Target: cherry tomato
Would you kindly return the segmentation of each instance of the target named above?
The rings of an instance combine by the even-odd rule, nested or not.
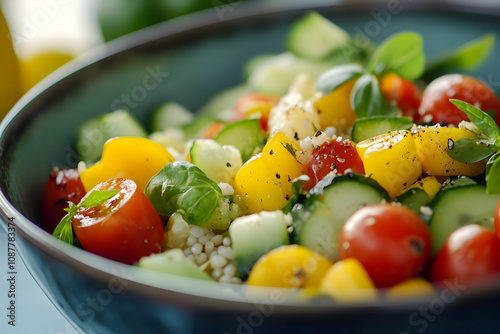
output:
[[[431,252],[431,235],[428,227],[425,222],[421,220],[419,216],[406,207],[387,204],[379,204],[362,207],[347,220],[342,229],[339,240],[339,253],[341,259],[354,258],[361,262],[376,286],[380,288],[390,287],[420,274],[428,262]]]
[[[52,233],[61,220],[67,213],[64,209],[68,207],[67,202],[70,201],[76,204],[82,199],[86,192],[79,177],[79,172],[75,169],[64,169],[62,170],[55,170],[51,172],[43,190],[42,199],[43,221],[43,227],[47,232]]]
[[[494,229],[498,237],[500,238],[500,201],[499,201],[496,206],[495,212],[494,215]]]
[[[500,275],[500,240],[495,233],[480,225],[472,224],[461,227],[453,232],[447,239],[436,256],[431,268],[431,278],[433,282],[442,282],[444,281],[457,282],[468,287],[486,283],[494,278],[498,279],[498,275]]]
[[[390,103],[397,105],[402,112],[404,116],[408,117],[417,123],[420,119],[418,111],[420,104],[420,93],[414,83],[395,74],[388,74],[381,79],[381,90],[386,100]]]
[[[457,125],[463,120],[469,120],[465,113],[460,110],[449,101],[449,99],[457,99],[462,100],[471,104],[486,112],[493,111],[497,114],[494,118],[497,124],[500,124],[500,103],[498,98],[494,91],[487,85],[478,79],[469,76],[458,74],[449,74],[440,77],[431,82],[424,91],[419,111],[419,113],[423,118],[425,122],[427,117],[431,117],[431,122],[443,125],[453,124]]]
[[[246,119],[257,113],[260,114],[260,118],[259,118],[261,126],[264,132],[268,130],[268,119],[271,108],[275,106],[279,102],[279,98],[278,96],[255,93],[249,93],[244,95],[235,103],[234,110],[236,114],[237,119]]]
[[[330,140],[322,144],[318,149],[314,149],[308,160],[304,165],[304,173],[310,177],[310,180],[304,183],[304,189],[309,190],[329,173],[336,169],[338,173],[344,173],[347,169],[351,169],[353,173],[364,174],[365,172],[363,163],[353,143],[348,140],[339,141],[335,140]]]
[[[150,201],[133,180],[121,178],[113,178],[96,185],[89,193],[95,190],[119,190],[120,192],[100,205],[90,208],[80,207],[72,220],[72,224],[77,237],[84,249],[95,254],[117,261],[129,264],[137,262],[141,257],[160,252],[164,234],[161,220]]]

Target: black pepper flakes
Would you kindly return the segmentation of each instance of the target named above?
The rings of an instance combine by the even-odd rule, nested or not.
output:
[[[281,177],[279,173],[276,173],[275,175],[277,179],[281,179],[279,178]]]
[[[232,166],[228,161],[226,164],[227,167],[231,167]]]

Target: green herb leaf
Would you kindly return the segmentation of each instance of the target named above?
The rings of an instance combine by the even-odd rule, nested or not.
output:
[[[53,237],[54,236],[62,241],[72,245],[73,243],[72,216],[73,218],[74,214],[68,213],[62,219],[57,226],[53,233]],[[72,204],[74,203],[68,202]]]
[[[466,102],[459,100],[454,99],[450,99],[450,102],[456,106],[467,115],[472,123],[487,137],[491,139],[495,140],[500,138],[500,130],[499,128],[491,116],[481,110],[470,104]]]
[[[500,158],[500,152],[497,152],[489,158],[486,165],[485,176],[485,180],[488,181],[489,171],[490,173],[491,168],[497,159]]]
[[[496,158],[493,163],[489,169],[488,174],[488,178],[486,186],[488,194],[496,194],[500,193],[500,159]]]
[[[166,215],[170,215],[176,212],[181,212],[184,219],[189,223],[196,225],[200,225],[204,223],[209,219],[219,203],[219,199],[223,197],[222,192],[216,182],[207,177],[205,173],[192,163],[184,161],[177,161],[166,165],[149,181],[146,187],[145,192],[148,197],[159,214]]]
[[[490,54],[494,46],[496,38],[495,34],[490,33],[472,41],[430,62],[427,66],[425,71],[426,75],[438,71],[443,71],[450,68],[464,70],[471,70],[480,66]]]
[[[472,138],[463,138],[453,143],[453,148],[447,151],[448,155],[455,160],[465,163],[474,163],[482,160],[487,158],[492,155],[500,148],[492,144],[491,140],[484,140]]]
[[[120,190],[108,190],[100,191],[94,190],[89,193],[81,204],[79,204],[79,207],[85,207],[89,208],[98,206],[102,204],[109,199],[110,199],[120,192],[118,191]]]
[[[375,76],[371,74],[365,74],[356,81],[351,93],[351,105],[358,118],[359,117],[365,117],[379,115],[383,115],[385,110],[385,101]]]
[[[419,78],[423,73],[425,65],[425,57],[423,49],[423,41],[421,35],[411,32],[403,32],[394,35],[385,40],[376,50],[373,55],[368,66],[368,70],[378,76],[393,72],[400,76],[409,80],[413,80]]]
[[[316,81],[316,85],[317,89],[325,94],[329,94],[330,93],[348,81],[358,77],[362,75],[363,71],[363,66],[356,64],[347,64],[334,67],[321,74]]]
[[[292,209],[294,205],[300,201],[305,195],[302,194],[303,186],[304,182],[310,181],[310,177],[304,174],[292,180],[292,187],[293,195],[292,197],[287,204],[282,210],[285,214],[291,212]]]

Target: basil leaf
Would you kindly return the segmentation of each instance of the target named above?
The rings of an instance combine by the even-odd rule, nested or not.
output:
[[[384,113],[385,105],[384,98],[380,90],[376,77],[371,74],[363,74],[356,82],[352,90],[350,98],[351,98],[351,105],[357,117],[365,117],[379,115],[383,115]]]
[[[447,151],[448,155],[455,160],[465,163],[474,163],[482,160],[487,158],[492,155],[499,150],[499,147],[492,145],[491,141],[471,138],[462,138],[453,143],[453,148]]]
[[[500,130],[499,128],[491,116],[481,110],[470,104],[466,102],[459,100],[454,99],[450,99],[450,102],[456,106],[467,115],[472,123],[487,137],[491,139],[495,140],[500,138]]]
[[[487,192],[487,193],[492,194],[496,194],[500,193],[500,159],[497,158],[493,163],[489,169],[488,174],[488,179],[486,184]]]
[[[423,41],[421,35],[411,32],[403,32],[394,35],[385,40],[375,51],[368,66],[368,70],[377,75],[394,72],[401,77],[411,80],[418,79],[423,73],[425,65],[425,56],[423,50]]]
[[[98,206],[102,204],[109,199],[113,197],[120,192],[118,191],[120,190],[103,190],[105,191],[92,190],[87,196],[83,201],[83,202],[78,205],[80,207],[84,207],[89,208]]]
[[[363,72],[363,66],[356,64],[347,64],[343,65],[337,66],[326,71],[319,76],[316,82],[317,89],[325,94],[329,94],[343,84],[350,80],[360,76]]]
[[[71,221],[74,214],[68,213],[62,219],[55,229],[53,233],[53,237],[54,236],[62,241],[67,243],[71,245],[73,245],[73,238],[72,221]]]
[[[449,68],[465,70],[471,70],[481,65],[490,54],[495,43],[496,38],[495,34],[490,33],[472,41],[436,59],[428,64],[425,71],[426,75],[438,71],[443,71]]]
[[[310,177],[304,174],[292,180],[292,187],[293,195],[289,202],[287,204],[282,210],[285,214],[290,213],[294,205],[300,201],[302,197],[306,196],[302,194],[303,186],[304,182],[310,181]]]
[[[196,225],[200,225],[207,221],[215,210],[218,204],[219,199],[223,197],[222,192],[217,183],[209,178],[196,166],[190,162],[182,161],[178,161],[165,165],[148,183],[145,192],[158,213],[162,215],[171,215],[176,212],[180,212],[185,220],[189,223]]]
[[[491,168],[497,159],[500,158],[500,152],[497,152],[489,158],[486,165],[485,176],[485,180],[488,181],[489,171],[490,173]]]

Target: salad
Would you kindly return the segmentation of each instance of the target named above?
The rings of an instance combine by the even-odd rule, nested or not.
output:
[[[478,67],[492,50],[496,36],[485,35],[434,60],[425,60],[422,37],[414,32],[399,32],[377,45],[369,43],[358,48],[351,35],[314,11],[298,20],[290,31],[285,54],[259,56],[247,62],[247,83],[216,95],[197,117],[174,101],[168,101],[152,112],[150,134],[125,110],[118,110],[83,123],[78,130],[76,148],[82,160],[75,169],[52,170],[43,193],[44,228],[58,239],[109,259],[152,270],[218,282],[298,289],[303,299],[327,295],[338,302],[365,302],[385,298],[429,297],[450,281],[470,289],[494,280],[500,273],[500,187],[500,101],[489,85],[469,75],[456,73]]]

